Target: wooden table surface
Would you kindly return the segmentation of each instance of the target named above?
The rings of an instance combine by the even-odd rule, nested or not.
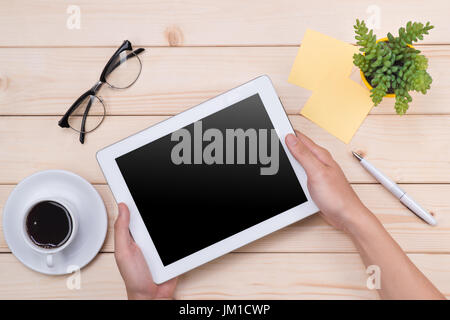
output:
[[[69,2],[26,0],[10,1],[0,0],[0,212],[14,186],[29,174],[46,169],[63,169],[75,172],[94,184],[106,203],[109,215],[109,231],[103,248],[94,261],[81,271],[81,290],[69,290],[66,285],[67,276],[46,276],[30,270],[13,257],[0,231],[0,298],[84,298],[88,299],[125,298],[124,285],[115,264],[112,227],[118,211],[95,158],[95,152],[105,146],[262,74],[270,76],[295,127],[331,151],[362,200],[377,216],[414,262],[446,296],[450,297],[450,26],[448,19],[450,2],[443,0],[412,0],[405,2],[386,0],[305,1],[291,0],[249,0],[129,1],[123,2],[76,0],[69,3],[80,7],[80,29],[67,28]],[[395,31],[409,20],[430,21],[437,27],[417,46],[429,59],[429,71],[433,78],[432,88],[426,96],[416,94],[407,115],[395,116],[392,100],[388,99],[372,110],[348,146],[298,114],[311,92],[287,83],[288,75],[305,30],[311,28],[342,40],[354,43],[352,26],[356,18],[368,19],[374,11],[379,13],[380,25],[376,32],[379,36]],[[313,216],[242,248],[182,276],[175,298],[364,299],[378,298],[377,293],[366,288],[367,274],[359,256],[348,236],[330,227],[318,216]],[[75,132],[57,127],[58,119],[78,96],[95,83],[106,61],[125,38],[137,46],[145,46],[142,76],[132,88],[121,92],[105,89],[100,92],[106,102],[108,116],[97,131],[88,135],[86,145],[81,145]],[[350,154],[350,150],[360,150],[378,167],[389,175],[436,217],[439,225],[431,227],[420,221],[360,167]]]

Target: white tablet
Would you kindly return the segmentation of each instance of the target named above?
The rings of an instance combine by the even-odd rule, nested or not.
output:
[[[116,200],[127,204],[131,212],[130,231],[143,253],[155,282],[161,283],[179,275],[319,211],[308,193],[306,176],[302,168],[289,153],[283,138],[289,133],[293,133],[293,129],[271,82],[266,75],[255,79],[105,148],[97,152],[97,159]]]

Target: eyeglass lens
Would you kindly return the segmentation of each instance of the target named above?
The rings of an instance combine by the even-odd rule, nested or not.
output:
[[[140,74],[142,65],[140,60],[138,56],[132,51],[127,50],[122,52],[117,56],[115,58],[110,65],[107,70],[106,77],[106,82],[111,86],[115,88],[122,89],[127,88],[133,84],[136,81]]]
[[[83,100],[76,110],[72,113],[68,119],[69,124],[71,128],[77,131],[86,133],[90,132],[94,130],[100,125],[104,118],[106,113],[104,104],[97,96],[93,95],[89,95]]]

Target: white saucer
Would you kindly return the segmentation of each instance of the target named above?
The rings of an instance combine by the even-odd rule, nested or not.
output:
[[[22,180],[11,193],[5,205],[3,212],[3,226],[5,239],[13,254],[26,266],[38,272],[54,275],[67,274],[73,272],[75,268],[81,268],[88,264],[97,254],[101,248],[106,237],[108,219],[105,207],[101,197],[93,186],[83,178],[71,172],[60,170],[49,170],[36,173]],[[22,232],[23,222],[19,217],[21,212],[36,199],[41,199],[48,197],[57,197],[66,199],[75,207],[78,214],[79,227],[74,239],[67,247],[54,255],[54,267],[48,267],[44,256],[31,249],[24,240]]]

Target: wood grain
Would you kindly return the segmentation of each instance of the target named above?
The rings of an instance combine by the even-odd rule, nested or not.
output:
[[[273,253],[262,254],[254,253],[231,253],[181,276],[175,295],[175,299],[378,299],[377,293],[366,288],[367,275],[359,256],[355,254],[295,254]],[[69,290],[66,284],[70,276],[47,276],[30,270],[18,262],[12,254],[0,254],[0,284],[0,299],[122,299],[126,298],[123,282],[117,269],[112,253],[102,253],[94,261],[81,271],[81,290]],[[450,256],[439,254],[410,254],[409,256],[422,272],[448,297],[450,296]]]
[[[213,1],[209,0],[167,1],[137,0],[114,4],[106,0],[73,2],[81,9],[81,28],[72,30],[66,27],[70,3],[45,0],[0,1],[0,213],[14,185],[36,171],[47,169],[66,169],[81,175],[95,185],[106,205],[109,216],[108,234],[102,252],[81,272],[82,290],[67,290],[68,276],[50,277],[29,270],[10,253],[4,239],[0,220],[0,299],[123,299],[127,297],[113,257],[113,226],[117,207],[95,159],[97,150],[262,74],[270,75],[294,126],[331,151],[362,200],[377,216],[414,262],[446,296],[450,297],[450,103],[450,25],[448,21],[450,2],[441,0],[410,0],[407,4],[386,0],[354,0],[309,2],[290,0]],[[375,30],[380,37],[390,31],[394,33],[409,20],[425,22],[429,21],[436,26],[418,47],[429,59],[429,71],[433,78],[432,88],[427,95],[416,94],[406,117],[394,116],[393,101],[387,99],[378,107],[373,109],[349,145],[344,144],[311,122],[297,115],[311,93],[286,81],[305,30],[310,28],[347,42],[354,43],[353,25],[356,18],[369,19],[377,10],[380,15],[380,28]],[[183,275],[176,293],[178,299],[377,299],[377,293],[366,288],[367,275],[350,238],[329,226],[318,216],[313,216]],[[57,120],[77,97],[95,83],[107,59],[125,38],[131,40],[136,47],[144,46],[142,78],[131,88],[122,92],[104,88],[100,93],[106,102],[108,117],[98,131],[88,135],[86,145],[79,145],[76,133],[57,127]],[[437,218],[439,224],[433,228],[420,221],[368,175],[350,155],[350,150],[358,150],[395,180]],[[355,68],[350,78],[361,82]]]
[[[401,187],[428,210],[432,212],[438,222],[437,226],[432,227],[421,221],[380,185],[363,185],[357,184],[352,186],[366,206],[374,212],[393,237],[406,252],[424,253],[428,252],[443,253],[450,253],[450,202],[441,194],[450,194],[450,185],[427,185],[423,184],[413,185],[402,185]],[[319,216],[315,215],[285,228],[239,249],[238,252],[357,252],[353,244],[348,236],[330,226]],[[114,252],[113,231],[113,224],[116,218],[117,210],[114,199],[107,185],[95,185],[103,199],[108,212],[109,220],[108,233],[102,251],[107,252]],[[14,186],[10,185],[0,185],[0,252],[10,252],[2,232],[3,228],[1,215],[6,200]]]
[[[214,48],[150,48],[142,55],[143,65],[142,74],[134,86],[126,90],[113,90],[105,87],[99,93],[105,100],[108,114],[119,115],[174,115],[206,100],[263,74],[269,74],[288,114],[298,114],[311,95],[310,91],[288,83],[287,79],[298,49],[297,47],[260,47],[232,48],[216,47]],[[103,67],[114,50],[110,48],[20,48],[2,48],[0,52],[0,115],[63,115],[76,98],[97,81]],[[413,99],[408,114],[450,114],[450,98],[448,94],[450,87],[450,46],[421,46],[420,48],[429,59],[429,71],[433,78],[433,84],[427,95],[413,94]],[[372,109],[371,114],[395,114],[393,99],[386,98],[379,106]],[[356,67],[351,78],[358,82],[362,82]]]
[[[357,150],[365,154],[369,160],[397,182],[406,183],[450,183],[450,115],[437,116],[411,115],[401,117],[384,115],[372,115],[367,118],[349,145],[344,144],[313,123],[301,116],[289,116],[293,126],[309,136],[319,144],[330,150],[352,183],[376,182],[358,163],[351,155],[351,150]],[[160,116],[107,116],[100,128],[87,136],[86,144],[82,145],[78,142],[78,135],[70,129],[63,129],[57,126],[58,117],[52,116],[28,117],[9,117],[0,117],[0,157],[2,164],[0,168],[0,182],[4,184],[15,184],[27,176],[39,170],[50,169],[65,169],[79,174],[92,183],[106,183],[95,158],[96,151],[167,118]]]
[[[396,2],[385,0],[338,1],[328,0],[307,2],[292,0],[252,0],[243,2],[238,0],[222,1],[197,0],[183,1],[170,0],[164,1],[150,1],[140,0],[112,5],[110,1],[105,0],[97,1],[79,0],[75,2],[81,11],[80,29],[70,29],[65,26],[69,17],[67,10],[72,3],[43,0],[22,0],[13,2],[4,1],[0,2],[0,30],[3,30],[0,45],[5,46],[117,46],[126,38],[139,45],[166,46],[197,46],[264,45],[298,45],[306,29],[311,28],[347,42],[354,41],[353,26],[356,18],[371,19],[378,11],[381,23],[375,33],[384,36],[388,32],[394,32],[409,20],[425,22],[429,20],[437,26],[423,42],[428,43],[450,44],[450,28],[447,15],[450,10],[449,1],[431,0],[426,2],[418,0],[410,0],[407,5],[398,6]]]
[[[109,299],[126,299],[125,287],[116,265],[113,254],[100,254],[87,266],[81,270],[81,288],[72,290],[68,289],[67,282],[71,280],[69,275],[63,276],[51,276],[38,273],[28,268],[19,261],[11,254],[0,254],[0,268],[2,271],[0,274],[0,299]]]

